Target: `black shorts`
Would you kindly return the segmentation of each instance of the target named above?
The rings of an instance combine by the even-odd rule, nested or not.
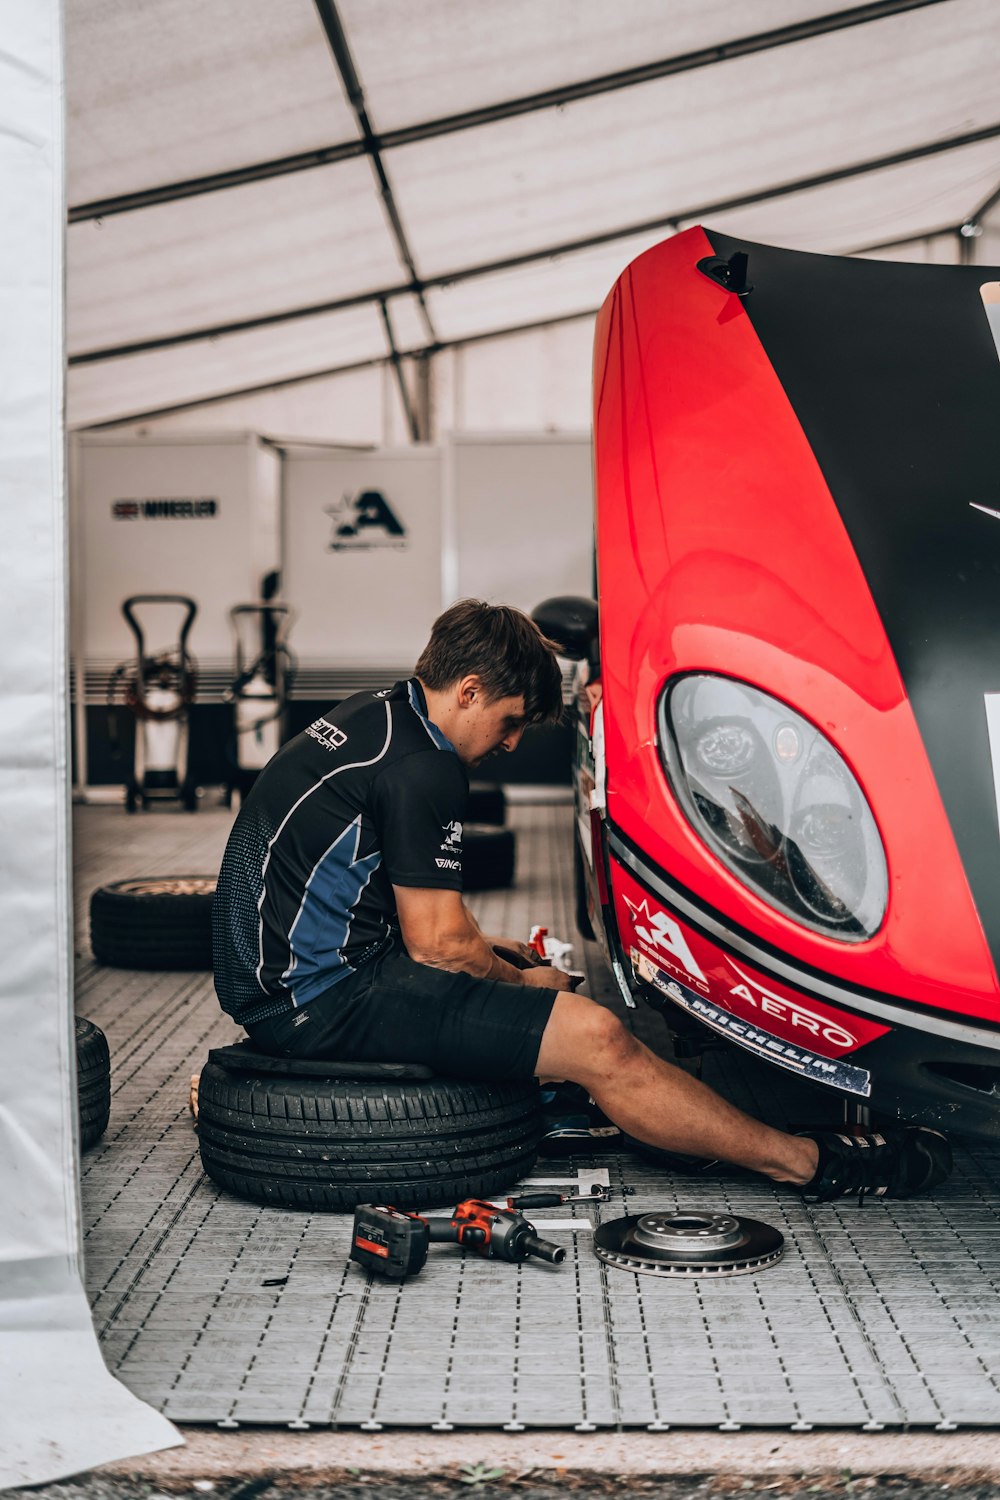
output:
[[[334,1061],[407,1062],[424,1064],[442,1076],[475,1081],[534,1077],[541,1040],[557,991],[448,972],[414,962],[401,947],[396,944],[359,971],[301,1007],[247,1027],[255,1048],[272,1055]]]

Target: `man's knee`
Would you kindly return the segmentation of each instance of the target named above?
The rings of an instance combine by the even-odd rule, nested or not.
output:
[[[585,997],[561,994],[558,998],[542,1040],[538,1071],[541,1076],[566,1077],[581,1083],[628,1067],[641,1049],[640,1045],[617,1017],[610,1011]]]

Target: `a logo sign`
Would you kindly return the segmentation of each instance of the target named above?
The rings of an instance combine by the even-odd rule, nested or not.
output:
[[[731,995],[742,1000],[758,1011],[782,1023],[793,1032],[798,1030],[812,1037],[823,1040],[832,1047],[849,1050],[858,1046],[858,1039],[842,1025],[810,1010],[796,1000],[782,996],[764,987],[745,972],[730,958],[729,962],[741,982],[731,988]]]
[[[307,728],[306,734],[315,739],[327,750],[337,750],[346,743],[347,736],[342,730],[323,718],[319,718]]]
[[[625,902],[632,916],[635,936],[661,960],[665,958],[682,968],[684,972],[703,987],[708,988],[708,982],[677,922],[660,909],[651,911],[645,899],[638,905],[625,895]],[[640,916],[646,925],[640,925]]]
[[[782,1055],[798,1066],[800,1052],[836,1061],[886,1034],[889,1028],[866,1015],[843,1009],[816,995],[796,992],[778,978],[725,951],[644,890],[622,866],[613,866],[615,910],[623,947],[637,956],[632,965],[639,975],[678,1003],[681,991],[687,1008],[704,1020],[710,1013],[690,1000],[694,994],[723,1015],[710,1021],[744,1045],[759,1047],[769,1056],[784,1048]],[[813,1069],[814,1076],[827,1077],[827,1070],[817,1064]]]
[[[718,1006],[661,971],[642,954],[633,949],[630,955],[633,966],[640,977],[713,1029],[782,1068],[843,1091],[866,1097],[872,1092],[870,1071],[836,1059],[830,1059],[784,1039]]]
[[[219,501],[213,498],[122,499],[112,501],[111,506],[112,519],[119,520],[207,519],[215,517],[219,512]]]
[[[366,550],[381,548],[405,549],[408,545],[407,533],[384,494],[380,490],[366,489],[355,494],[345,493],[340,502],[327,507],[325,511],[333,521],[333,533],[328,546],[333,551]]]
[[[462,866],[461,858],[462,846],[463,824],[457,820],[453,820],[443,826],[442,830],[445,836],[440,848],[443,854],[450,857],[437,857],[434,862],[439,869],[461,870]]]

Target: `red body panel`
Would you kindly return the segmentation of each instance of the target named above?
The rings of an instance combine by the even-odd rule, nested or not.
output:
[[[827,1002],[808,999],[740,958],[732,957],[700,934],[646,891],[624,868],[612,861],[616,921],[623,950],[649,959],[658,968],[723,1009],[791,1043],[828,1058],[843,1057],[890,1031],[886,1026],[843,1011]]]
[[[697,272],[696,262],[713,251],[702,230],[692,229],[649,251],[627,267],[604,306],[598,322],[594,387],[598,557],[609,817],[657,866],[721,915],[804,963],[854,985],[961,1014],[1000,1022],[1000,986],[913,713],[870,591],[822,473],[739,299]],[[662,686],[675,672],[714,671],[744,680],[783,700],[819,727],[847,761],[864,790],[885,843],[890,896],[884,925],[872,939],[854,945],[823,937],[772,908],[730,873],[695,834],[674,800],[656,750],[656,708]]]

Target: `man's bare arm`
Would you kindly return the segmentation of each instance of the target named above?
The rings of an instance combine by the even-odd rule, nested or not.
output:
[[[480,978],[498,979],[517,984],[559,989],[569,988],[568,977],[558,969],[541,967],[519,970],[500,958],[486,941],[458,891],[437,889],[393,886],[404,946],[413,961],[453,972],[465,972]]]

